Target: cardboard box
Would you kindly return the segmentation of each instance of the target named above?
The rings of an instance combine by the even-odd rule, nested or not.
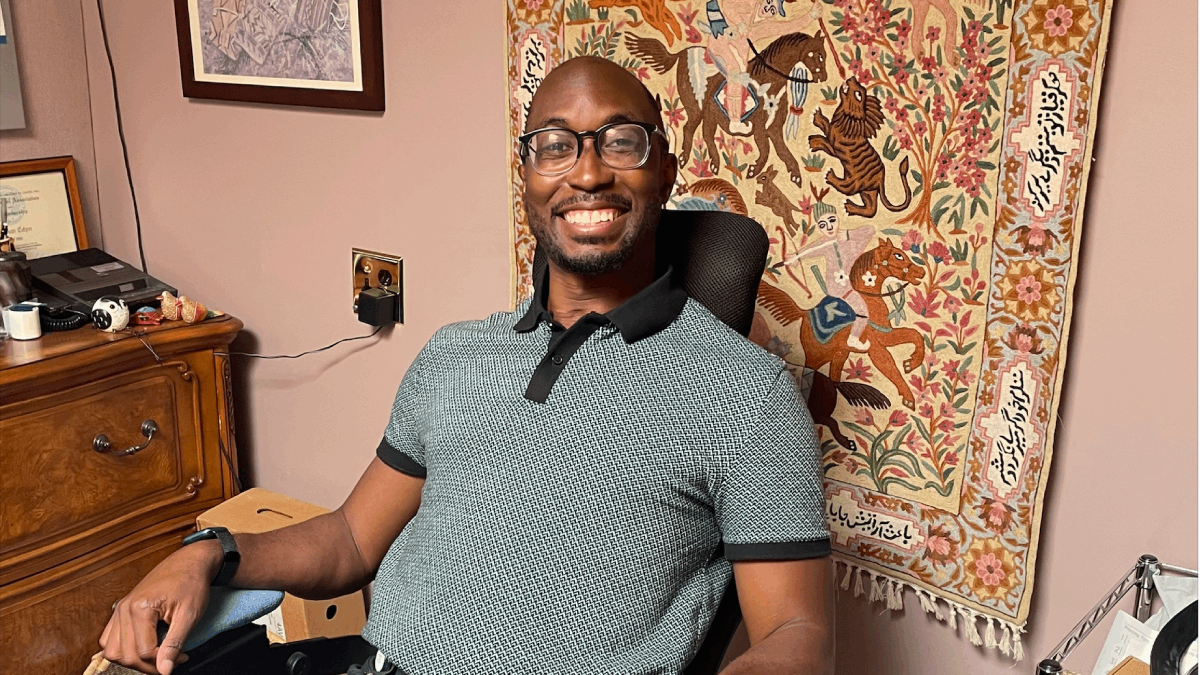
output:
[[[1143,662],[1132,656],[1127,656],[1114,670],[1110,671],[1110,675],[1150,675],[1150,666]]]
[[[364,601],[360,591],[334,599],[320,601],[304,600],[287,593],[280,607],[256,622],[267,626],[270,639],[274,642],[291,642],[319,637],[336,637],[360,634],[366,620]],[[258,488],[252,488],[197,516],[198,528],[222,526],[234,533],[261,533],[294,524],[328,512],[326,509],[283,495]]]

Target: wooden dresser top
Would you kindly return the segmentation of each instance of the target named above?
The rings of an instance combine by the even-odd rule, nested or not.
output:
[[[68,378],[82,370],[122,370],[154,364],[156,359],[145,343],[149,344],[160,357],[203,349],[225,349],[243,327],[241,320],[227,315],[209,319],[197,324],[166,322],[159,326],[139,326],[116,333],[106,333],[90,325],[71,331],[47,333],[37,340],[21,341],[10,338],[0,341],[0,387],[6,395],[13,395],[37,382]]]

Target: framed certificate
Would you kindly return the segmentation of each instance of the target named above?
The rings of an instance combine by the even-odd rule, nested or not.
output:
[[[25,253],[31,259],[79,250],[88,246],[73,157],[61,157],[0,163],[0,242],[10,238],[13,248]]]

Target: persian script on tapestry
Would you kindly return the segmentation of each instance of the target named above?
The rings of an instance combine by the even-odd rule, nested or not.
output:
[[[822,437],[828,522],[847,586],[868,576],[872,597],[900,606],[903,588],[913,588],[927,611],[964,617],[974,642],[976,616],[988,622],[988,644],[1017,652],[1032,593],[1039,528],[1062,378],[1082,213],[1111,7],[1096,0],[528,0],[508,0],[514,299],[528,295],[533,242],[523,216],[516,144],[534,91],[550,68],[575,55],[600,55],[630,69],[656,94],[680,173],[671,208],[725,210],[748,215],[764,225],[771,243],[751,339],[785,360],[801,384]]]

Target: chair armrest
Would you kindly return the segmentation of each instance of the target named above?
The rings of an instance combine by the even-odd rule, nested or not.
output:
[[[182,651],[187,652],[203,644],[220,633],[241,627],[267,614],[281,605],[284,595],[283,591],[259,590],[247,590],[224,587],[213,587],[211,591],[208,605],[204,613],[188,635],[184,643]],[[158,628],[158,637],[160,642],[166,636],[167,624],[160,622]]]

